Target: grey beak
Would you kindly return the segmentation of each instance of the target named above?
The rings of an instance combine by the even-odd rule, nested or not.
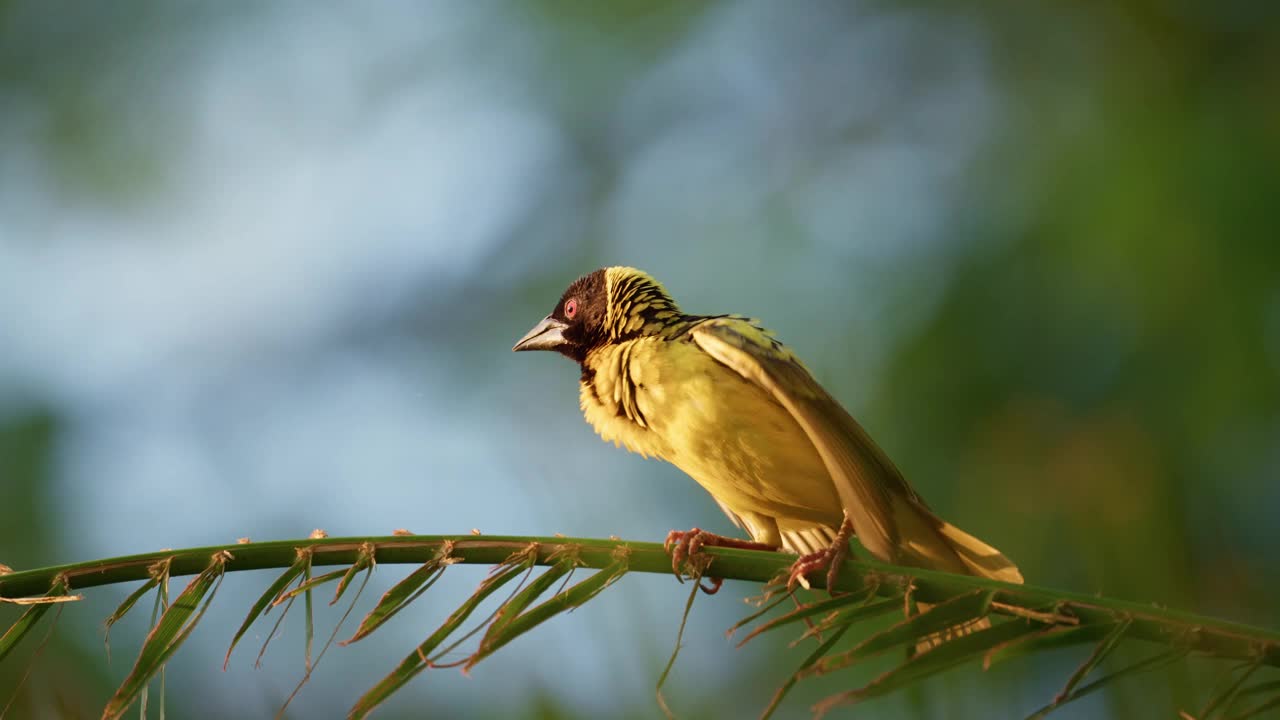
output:
[[[512,349],[514,351],[545,350],[554,350],[567,343],[562,332],[568,327],[566,323],[548,316],[537,324],[516,343]]]

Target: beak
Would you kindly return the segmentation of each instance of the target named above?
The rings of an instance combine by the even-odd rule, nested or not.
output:
[[[537,324],[516,343],[512,349],[514,351],[545,350],[555,350],[567,343],[562,333],[569,325],[550,316],[548,316]]]

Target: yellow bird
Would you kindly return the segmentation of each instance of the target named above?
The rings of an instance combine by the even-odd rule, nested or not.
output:
[[[610,267],[594,271],[571,284],[553,310],[515,345],[513,350],[554,350],[580,363],[580,402],[587,421],[603,439],[676,465],[706,489],[737,526],[751,534],[752,544],[695,529],[671,534],[667,543],[676,545],[673,564],[705,544],[778,549],[801,555],[792,570],[792,580],[807,585],[804,574],[828,565],[834,573],[853,533],[871,554],[886,562],[1022,583],[1017,567],[993,548],[936,516],[862,427],[817,382],[790,350],[751,320],[733,315],[698,316],[684,314],[657,280],[634,268]]]

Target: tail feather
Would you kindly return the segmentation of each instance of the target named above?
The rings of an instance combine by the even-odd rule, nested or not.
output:
[[[1007,582],[1020,584],[1025,581],[1018,568],[999,551],[956,527],[943,521],[939,521],[938,532],[971,575]],[[992,627],[990,621],[984,617],[965,622],[925,637],[918,641],[915,648],[917,654],[927,651],[947,641]],[[928,610],[929,605],[922,603],[918,605],[922,612]]]
[[[942,522],[938,530],[972,575],[1007,582],[1021,584],[1024,580],[1018,568],[999,551],[948,523]]]
[[[781,530],[782,549],[801,555],[819,552],[830,547],[837,537],[837,531],[826,526],[819,525],[800,530]]]

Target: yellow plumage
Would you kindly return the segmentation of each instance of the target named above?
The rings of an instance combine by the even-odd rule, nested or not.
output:
[[[842,516],[839,498],[816,454],[787,412],[749,381],[733,373],[697,345],[692,334],[679,339],[641,338],[599,349],[587,358],[597,370],[592,380],[583,382],[580,400],[585,417],[603,439],[619,444],[634,452],[667,460],[694,478],[759,542],[784,547],[780,532],[839,526]]]
[[[640,454],[667,460],[696,480],[755,541],[801,554],[819,551],[830,545],[847,512],[857,537],[872,554],[885,561],[1021,583],[1021,573],[1000,552],[936,517],[862,428],[815,380],[801,362],[769,333],[744,318],[729,316],[691,316],[683,314],[658,282],[636,269],[615,267],[595,272],[572,284],[553,313],[520,342],[515,349],[554,349],[578,360],[583,370],[580,403],[586,419],[601,437]]]

